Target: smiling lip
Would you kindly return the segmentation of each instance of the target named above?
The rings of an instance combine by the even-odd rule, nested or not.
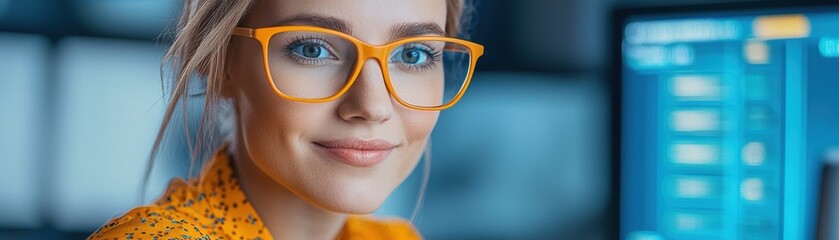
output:
[[[313,142],[317,147],[336,156],[338,160],[350,165],[362,167],[369,167],[383,161],[397,146],[386,141],[382,140],[340,139],[342,140]]]

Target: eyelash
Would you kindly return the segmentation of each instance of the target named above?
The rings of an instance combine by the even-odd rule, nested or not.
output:
[[[325,38],[314,36],[296,36],[295,38],[288,41],[283,49],[285,56],[293,59],[294,60],[307,65],[313,65],[322,64],[327,60],[321,59],[304,58],[293,52],[293,50],[303,44],[311,43],[312,44],[316,44],[325,48],[333,58],[332,60],[336,60],[333,48],[328,43]],[[411,43],[402,46],[402,52],[407,48],[416,48],[427,53],[431,59],[428,63],[418,65],[408,64],[400,65],[408,68],[414,71],[423,71],[433,69],[442,59],[442,55],[440,50],[435,50],[426,44],[420,43]]]
[[[316,44],[325,48],[333,58],[329,60],[338,60],[336,56],[333,49],[324,38],[315,36],[296,36],[295,38],[288,41],[284,46],[283,50],[285,56],[307,65],[312,65],[321,64],[326,60],[322,59],[316,59],[304,58],[296,54],[293,50],[303,44]]]
[[[406,66],[412,70],[417,71],[421,71],[433,69],[442,58],[440,50],[435,50],[431,47],[426,44],[420,43],[411,43],[402,46],[402,52],[407,48],[418,48],[422,51],[427,53],[431,59],[429,63],[418,65],[409,64]],[[415,45],[419,45],[419,47],[413,46]]]

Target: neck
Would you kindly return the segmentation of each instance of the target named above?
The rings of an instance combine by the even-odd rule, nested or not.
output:
[[[347,215],[324,210],[301,198],[273,179],[256,166],[245,149],[241,139],[237,136],[237,142],[231,149],[234,159],[235,171],[240,183],[242,190],[274,239],[334,239],[343,228]]]

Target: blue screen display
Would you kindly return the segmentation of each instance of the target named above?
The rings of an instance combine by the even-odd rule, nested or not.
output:
[[[839,7],[807,7],[701,12],[671,12],[631,15],[626,18],[621,41],[622,120],[621,126],[621,239],[814,239],[819,195],[819,175],[826,152],[839,145]]]

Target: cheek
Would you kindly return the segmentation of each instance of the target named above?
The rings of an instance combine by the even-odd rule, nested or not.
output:
[[[240,122],[240,132],[244,133],[245,140],[255,140],[270,144],[290,144],[281,142],[287,140],[305,130],[317,120],[319,116],[325,115],[320,108],[286,100],[277,96],[268,82],[261,58],[261,50],[255,40],[242,44],[240,49],[236,52],[238,56],[231,66],[231,80],[236,87],[235,101],[237,106]]]
[[[399,177],[407,177],[419,161],[423,153],[431,132],[435,126],[440,112],[434,111],[421,111],[406,109],[404,111],[400,110],[398,114],[403,121],[402,127],[403,125],[406,141],[411,144],[407,148],[402,161],[401,171],[399,171],[405,175]]]
[[[262,91],[255,89],[246,89],[247,94],[239,95],[236,100],[239,110],[239,123],[237,131],[241,134],[241,137],[247,151],[256,164],[263,167],[267,166],[262,162],[275,163],[280,161],[271,161],[268,159],[276,159],[280,156],[286,156],[292,153],[293,140],[293,135],[298,133],[293,131],[298,128],[299,122],[294,115],[286,114],[288,110],[284,109],[273,94],[263,94]],[[270,166],[270,168],[279,168],[279,166]]]
[[[304,143],[300,141],[305,134],[317,131],[317,127],[325,125],[330,118],[329,104],[320,104],[316,105],[285,100],[276,95],[268,84],[260,59],[253,57],[243,57],[241,61],[237,62],[231,72],[231,79],[237,87],[237,92],[235,98],[239,122],[237,131],[247,153],[255,164],[270,176],[279,182],[286,183],[299,181],[297,176],[301,173],[306,171],[306,166],[299,161],[289,161],[303,159],[306,155]]]
[[[406,136],[410,142],[419,141],[425,141],[428,137],[435,126],[439,116],[439,111],[422,111],[400,108],[398,113],[403,121],[403,125],[405,129]]]
[[[300,152],[303,137],[309,133],[318,132],[318,127],[328,125],[333,115],[330,104],[318,104],[302,103],[284,99],[276,95],[268,84],[264,82],[264,76],[256,75],[249,78],[243,78],[239,80],[248,82],[236,99],[239,110],[240,125],[238,130],[243,133],[244,141],[260,145],[258,148],[250,149],[256,152],[272,153],[266,159],[275,159],[285,156],[299,156],[306,153]]]

